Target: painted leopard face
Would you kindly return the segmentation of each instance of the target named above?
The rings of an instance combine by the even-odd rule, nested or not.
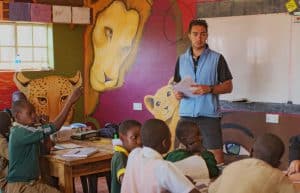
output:
[[[61,111],[66,102],[66,100],[73,90],[82,84],[82,78],[79,71],[74,77],[70,78],[65,77],[61,76],[48,76],[43,78],[33,79],[29,79],[21,73],[15,73],[14,80],[19,90],[20,90],[25,94],[27,98],[34,106],[36,110],[37,115],[45,115],[49,117],[49,121],[53,121],[56,117]],[[65,124],[69,124],[71,122],[74,111],[73,108],[69,113],[67,118]]]

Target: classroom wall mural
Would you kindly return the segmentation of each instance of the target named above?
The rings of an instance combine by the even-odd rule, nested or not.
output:
[[[175,97],[171,83],[172,83],[173,79],[173,77],[169,80],[168,84],[158,89],[154,95],[146,95],[144,98],[144,103],[146,108],[154,117],[162,120],[166,122],[170,129],[171,133],[172,149],[173,147],[176,135],[175,132],[177,123],[179,119],[179,102]]]
[[[0,109],[9,108],[11,105],[11,95],[13,91],[17,90],[17,88],[15,84],[12,80],[13,80],[13,77],[14,73],[12,72],[7,72],[3,73],[3,71],[0,75]]]
[[[268,132],[276,135],[280,137],[283,141],[285,145],[285,151],[281,162],[280,169],[286,169],[288,165],[289,140],[291,136],[298,135],[299,133],[299,115],[287,114],[280,114],[280,120],[278,124],[266,123],[266,112],[251,112],[233,111],[231,112],[225,112],[222,120],[223,140],[225,146],[223,150],[229,154],[225,159],[233,160],[238,159],[237,153],[242,157],[243,157],[245,151],[251,152],[252,145],[257,136],[261,135]],[[226,144],[234,144],[232,143],[239,145],[229,145],[226,150]],[[242,147],[243,150],[238,148]],[[232,146],[232,148],[229,147]]]
[[[88,120],[97,121],[101,126],[109,122],[118,123],[126,119],[136,119],[142,122],[147,119],[154,116],[146,108],[144,101],[144,96],[152,94],[168,82],[169,78],[173,76],[175,64],[177,59],[177,53],[186,48],[186,39],[184,34],[190,19],[195,17],[195,4],[187,3],[181,0],[175,1],[156,0],[154,1],[112,1],[104,3],[95,2],[90,4],[93,8],[93,26],[89,26],[85,34],[85,82],[85,101],[85,113]],[[128,23],[124,22],[122,26],[123,35],[118,37],[118,28],[114,27],[114,19],[119,21],[119,17],[112,13],[114,9],[119,10],[123,9],[126,4],[126,12],[135,11],[143,16],[144,20],[138,22],[137,34],[141,34],[140,40],[135,36],[129,35],[129,31],[133,32],[136,21],[131,18],[132,23]],[[132,42],[133,46],[127,48],[121,52],[119,51],[124,43],[114,43],[115,39],[120,42],[120,37],[123,42]],[[141,110],[133,110],[133,103],[138,103],[143,106]],[[98,47],[93,44],[97,39],[98,43]],[[134,17],[134,12],[130,13],[130,17]],[[109,21],[113,24],[104,23],[104,21]],[[122,17],[126,19],[127,15]],[[100,34],[103,39],[99,38]],[[109,16],[113,18],[105,18]]]
[[[58,76],[47,76],[42,78],[32,79],[28,78],[22,73],[15,73],[14,77],[14,81],[18,89],[25,94],[27,98],[34,106],[36,110],[37,115],[45,115],[49,117],[49,121],[53,121],[56,117],[62,110],[66,102],[66,100],[73,90],[82,85],[82,77],[79,71],[72,77]],[[73,106],[65,122],[65,125],[69,125],[72,121],[73,116],[74,112]]]
[[[115,89],[123,86],[125,73],[130,69],[135,60],[137,52],[144,26],[151,12],[152,0],[144,0],[136,1],[132,0],[120,1],[112,1],[87,2],[88,6],[93,9],[93,24],[87,27],[85,34],[85,87],[85,114],[89,115],[94,111],[97,106],[100,92]]]
[[[186,34],[190,19],[196,18],[201,7],[205,1],[164,0],[77,0],[74,5],[91,7],[92,11],[92,24],[85,26],[62,24],[54,24],[54,30],[55,72],[26,72],[17,85],[13,81],[14,72],[0,72],[0,109],[9,108],[11,104],[11,93],[18,89],[23,89],[24,83],[33,81],[54,75],[61,77],[50,81],[54,86],[59,79],[67,79],[73,89],[83,81],[85,92],[84,100],[81,104],[82,109],[76,107],[76,113],[87,116],[81,121],[93,121],[100,127],[109,122],[119,123],[125,119],[135,119],[141,122],[147,119],[155,117],[165,120],[174,134],[175,128],[175,123],[178,119],[178,103],[174,99],[173,93],[170,93],[171,87],[168,82],[173,75],[177,56],[189,46]],[[251,149],[251,145],[255,137],[266,132],[275,133],[283,139],[288,150],[288,140],[290,136],[298,134],[299,114],[290,114],[284,113],[280,114],[280,124],[269,124],[265,122],[265,112],[255,112],[255,108],[249,112],[243,112],[232,109],[225,113],[222,123],[225,144],[231,144],[235,143],[238,145],[228,145],[227,150],[232,153],[240,153],[242,146],[248,154]],[[70,0],[35,0],[34,2],[54,3],[64,5],[72,5]],[[133,103],[138,103],[142,105],[142,110],[133,110]],[[287,164],[287,150],[283,159],[285,167]],[[36,99],[42,103],[49,98]],[[77,70],[81,71],[84,76],[78,76]],[[208,1],[209,5],[213,8],[214,2]],[[65,95],[60,96],[60,100],[65,99]],[[172,97],[168,103],[165,99]]]
[[[68,24],[53,24],[53,28],[54,64],[55,69],[50,71],[40,71],[30,72],[26,71],[22,72],[29,80],[38,79],[48,76],[62,76],[67,78],[74,77],[77,71],[83,72],[83,34],[84,26],[78,25],[72,26]],[[14,72],[0,72],[0,110],[11,107],[11,95],[14,91],[18,90],[18,88],[13,80]],[[73,116],[73,121],[79,122],[83,121],[83,97],[81,97],[79,101],[76,103],[75,108],[76,109]],[[56,84],[54,81],[53,86]]]

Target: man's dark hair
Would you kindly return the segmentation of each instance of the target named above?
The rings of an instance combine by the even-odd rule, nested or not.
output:
[[[189,26],[188,33],[191,33],[191,30],[193,26],[198,26],[196,25],[200,26],[204,26],[206,29],[206,33],[208,30],[208,25],[206,21],[207,20],[199,19],[194,19],[190,21]]]
[[[134,127],[138,127],[141,128],[141,123],[135,120],[126,120],[122,122],[119,127],[119,133],[126,135],[129,129]]]
[[[258,137],[255,141],[253,147],[253,157],[259,159],[260,159],[268,163],[272,166],[274,167],[278,167],[280,163],[280,160],[284,152],[284,144],[281,139],[277,136],[273,134],[269,133],[267,133]]]
[[[9,114],[5,112],[1,111],[0,114],[0,132],[5,138],[6,136],[5,130],[7,130],[11,125],[11,120]]]
[[[181,139],[185,138],[188,134],[189,133],[194,132],[198,130],[200,133],[200,130],[198,126],[195,122],[187,120],[181,120],[177,123],[176,130],[176,135],[177,139],[181,141]],[[201,133],[200,134],[201,136]]]
[[[141,130],[141,134],[142,144],[147,147],[149,147],[155,149],[163,143],[161,142],[169,137],[170,137],[170,132],[169,128],[165,122],[161,120],[157,119],[149,119],[143,124]]]
[[[12,114],[15,119],[16,117],[16,113],[20,112],[23,109],[28,106],[32,107],[33,108],[34,108],[32,104],[29,101],[25,100],[20,100],[13,102],[12,107]]]

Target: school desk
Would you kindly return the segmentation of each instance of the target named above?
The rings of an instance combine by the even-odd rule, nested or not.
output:
[[[67,193],[74,193],[73,180],[74,177],[77,177],[91,174],[102,173],[110,171],[111,163],[111,159],[113,155],[113,148],[110,140],[106,139],[103,139],[95,141],[87,141],[71,140],[67,142],[77,144],[86,147],[96,147],[100,151],[86,158],[68,158],[61,156],[71,149],[52,151],[50,155],[43,156],[41,159],[41,168],[42,176],[45,176],[45,174],[59,178],[59,186],[61,191]]]

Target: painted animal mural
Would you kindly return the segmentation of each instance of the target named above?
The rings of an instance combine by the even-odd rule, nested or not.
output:
[[[84,100],[85,111],[85,115],[90,115],[95,109],[98,103],[99,92],[102,92],[120,87],[123,85],[125,75],[135,61],[138,46],[141,39],[144,26],[151,12],[152,0],[99,0],[97,1],[87,0],[83,3],[93,9],[92,21],[94,22],[89,27],[88,25],[84,35],[85,39],[85,51],[84,55],[85,59],[84,64],[84,75],[85,79],[84,84],[85,102]]]
[[[155,95],[146,95],[144,98],[144,103],[147,109],[154,117],[162,120],[166,122],[169,127],[171,131],[171,137],[172,145],[170,149],[171,150],[173,149],[175,140],[175,132],[177,123],[179,119],[179,101],[175,98],[172,87],[171,82],[174,78],[171,78],[168,84],[160,88],[156,91]]]
[[[23,73],[19,72],[14,74],[14,81],[18,89],[25,94],[29,101],[33,104],[36,109],[37,115],[46,115],[49,117],[49,121],[53,121],[55,118],[61,111],[68,97],[72,92],[76,88],[82,85],[82,77],[80,72],[78,71],[74,76],[69,78],[62,76],[47,76],[42,78],[34,79],[30,79],[26,77]],[[67,118],[65,122],[65,126],[71,123],[74,112],[73,108],[69,113]]]

